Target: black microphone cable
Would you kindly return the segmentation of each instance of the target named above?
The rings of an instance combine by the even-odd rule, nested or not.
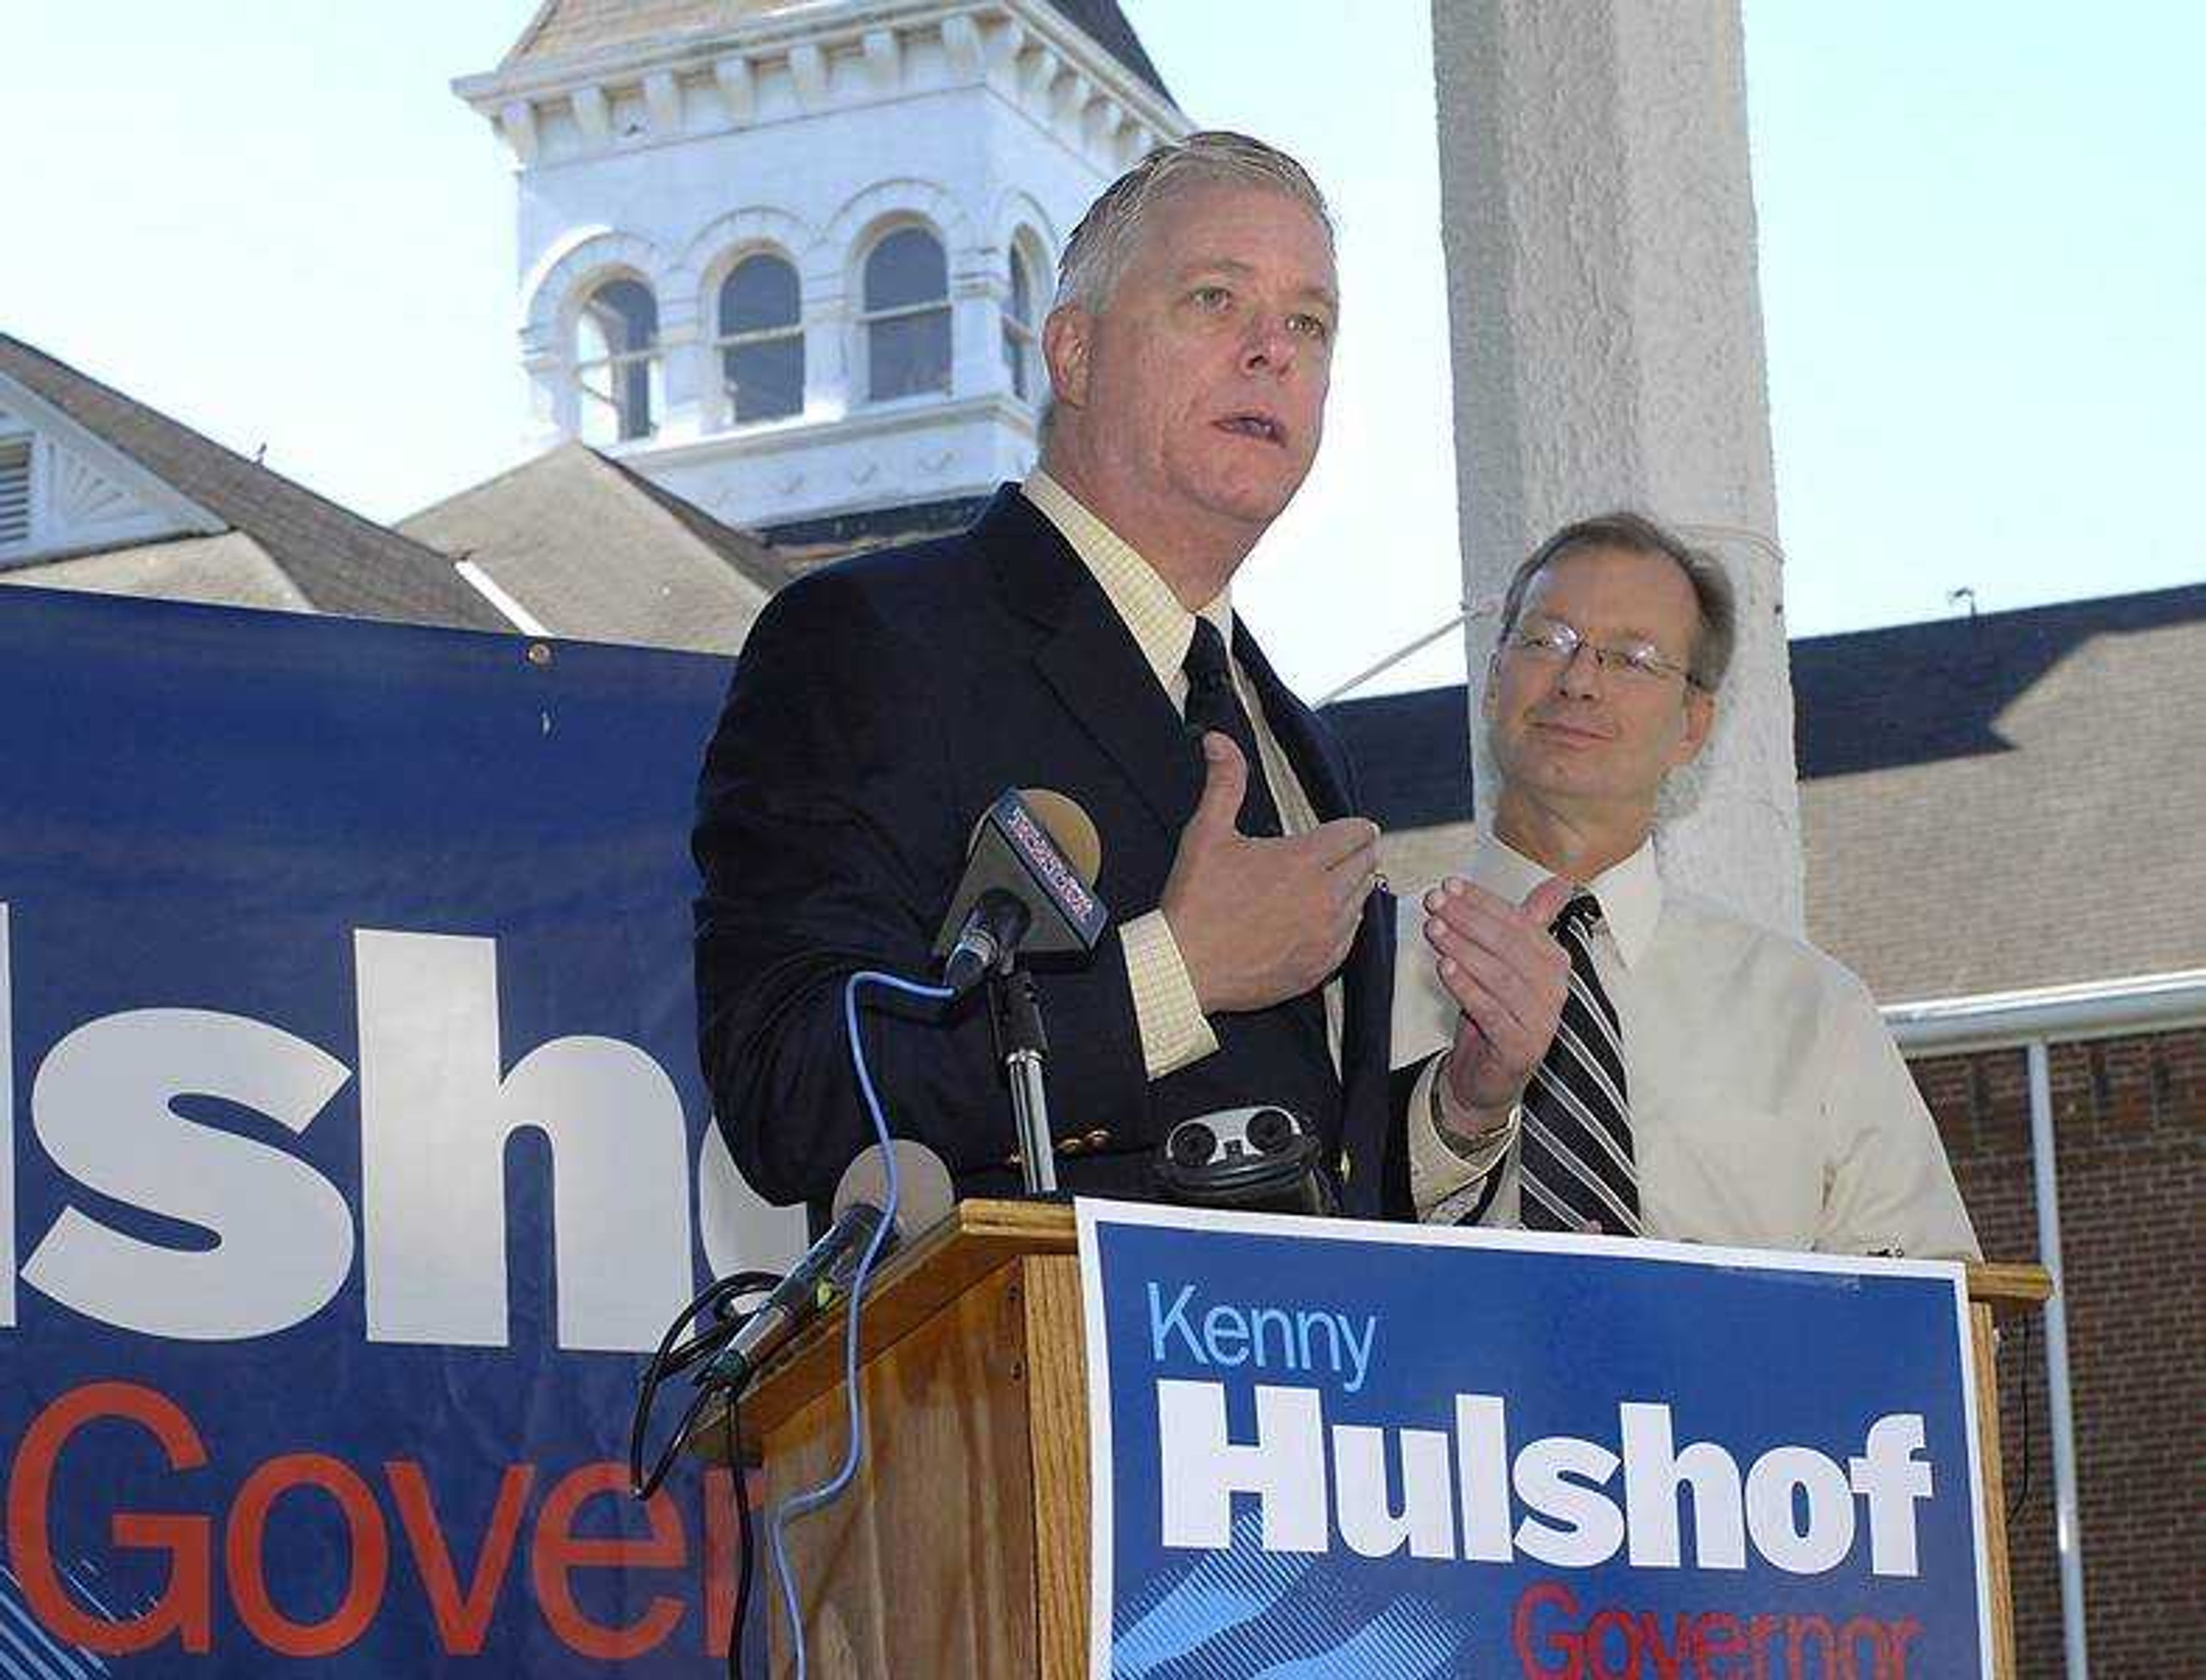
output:
[[[724,1395],[724,1422],[726,1455],[736,1503],[740,1543],[735,1596],[728,1638],[728,1672],[731,1680],[742,1680],[742,1640],[752,1585],[754,1543],[746,1473],[741,1457],[738,1397],[732,1388],[700,1386],[648,1473],[643,1464],[648,1421],[662,1382],[713,1355],[730,1341],[751,1315],[731,1308],[744,1297],[768,1293],[783,1280],[780,1273],[748,1270],[714,1282],[675,1318],[641,1373],[629,1444],[630,1491],[638,1500],[647,1500],[658,1492],[708,1403],[717,1395]],[[685,1339],[684,1331],[708,1315],[712,1321]]]
[[[674,1319],[639,1379],[639,1393],[632,1420],[629,1453],[631,1493],[640,1500],[648,1499],[662,1484],[689,1432],[718,1389],[700,1388],[647,1474],[642,1467],[648,1420],[662,1383],[718,1352],[741,1328],[750,1314],[729,1311],[734,1302],[746,1296],[767,1293],[783,1280],[779,1273],[748,1270],[711,1284]],[[709,1314],[712,1323],[684,1339],[684,1330]]]

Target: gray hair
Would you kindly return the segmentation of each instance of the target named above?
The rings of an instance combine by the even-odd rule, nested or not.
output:
[[[1505,638],[1515,627],[1531,581],[1544,568],[1570,555],[1607,548],[1669,559],[1683,572],[1695,595],[1697,621],[1688,662],[1688,679],[1704,692],[1714,695],[1729,668],[1738,636],[1735,591],[1720,563],[1711,554],[1691,546],[1652,519],[1633,511],[1619,510],[1571,523],[1547,539],[1516,569],[1502,600],[1498,636]]]
[[[1332,240],[1334,230],[1322,194],[1303,166],[1286,152],[1243,134],[1202,130],[1151,151],[1097,197],[1072,233],[1061,256],[1054,307],[1076,306],[1094,313],[1102,311],[1138,247],[1143,221],[1158,203],[1188,184],[1218,182],[1257,187],[1281,193],[1307,207]]]

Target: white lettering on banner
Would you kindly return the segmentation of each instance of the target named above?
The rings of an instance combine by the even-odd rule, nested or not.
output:
[[[493,939],[365,930],[356,935],[363,1265],[370,1339],[503,1346],[508,1338],[504,1155],[516,1130],[535,1128],[550,1141],[558,1339],[564,1349],[636,1351],[655,1343],[667,1312],[694,1292],[687,1132],[679,1094],[660,1066],[638,1047],[610,1038],[573,1036],[543,1044],[504,1070]],[[202,1230],[211,1241],[152,1242],[80,1207],[66,1205],[21,1268],[21,1278],[63,1306],[122,1329],[188,1340],[227,1340],[267,1335],[325,1308],[350,1276],[356,1234],[344,1189],[275,1144],[225,1126],[221,1114],[176,1109],[193,1097],[247,1110],[301,1135],[352,1076],[345,1063],[302,1038],[250,1017],[197,1009],[120,1011],[79,1025],[51,1049],[32,1078],[33,1127],[55,1165],[101,1196]],[[783,1264],[803,1245],[802,1210],[769,1209],[755,1199],[708,1126],[695,1183],[709,1257],[741,1254],[743,1266]],[[12,949],[8,903],[0,900],[0,1330],[15,1326],[19,1307]]]
[[[1261,1544],[1266,1551],[1315,1553],[1329,1551],[1322,1411],[1317,1391],[1259,1385],[1255,1392],[1259,1442],[1254,1446],[1234,1445],[1228,1440],[1223,1385],[1167,1379],[1158,1384],[1160,1434],[1165,1448],[1161,1469],[1164,1544],[1175,1546],[1223,1549],[1231,1540],[1231,1494],[1254,1493],[1261,1503]]]
[[[1844,1469],[1824,1455],[1803,1446],[1779,1446],[1760,1457],[1748,1472],[1745,1492],[1746,1521],[1756,1547],[1767,1559],[1788,1573],[1812,1576],[1835,1567],[1851,1550],[1856,1533],[1853,1496]],[[1805,1495],[1805,1523],[1795,1527],[1795,1492]]]
[[[1742,1477],[1737,1459],[1716,1442],[1675,1449],[1668,1405],[1638,1401],[1619,1404],[1620,1453],[1581,1437],[1545,1436],[1510,1456],[1505,1399],[1492,1396],[1456,1396],[1453,1477],[1446,1436],[1436,1431],[1333,1425],[1329,1463],[1321,1391],[1266,1385],[1253,1387],[1257,1439],[1249,1445],[1230,1439],[1222,1383],[1160,1378],[1157,1384],[1163,1545],[1220,1549],[1230,1544],[1233,1495],[1257,1498],[1265,1551],[1327,1552],[1336,1528],[1350,1549],[1366,1556],[1409,1555],[1506,1564],[1518,1551],[1554,1568],[1595,1568],[1627,1547],[1635,1566],[1680,1568],[1679,1504],[1689,1490],[1693,1501],[1696,1564],[1703,1569],[1744,1569],[1747,1540],[1767,1562],[1792,1574],[1824,1574],[1844,1562],[1855,1546],[1857,1496],[1867,1504],[1873,1575],[1917,1576],[1916,1501],[1930,1496],[1934,1481],[1920,1414],[1888,1414],[1869,1425],[1862,1455],[1841,1463],[1806,1445],[1779,1445],[1762,1453]],[[1386,1435],[1398,1437],[1402,1498],[1398,1512],[1389,1504]],[[1462,1516],[1460,1552],[1448,1516],[1452,1508]],[[1622,1469],[1622,1506],[1606,1491]],[[1508,1522],[1516,1504],[1526,1512],[1511,1534]]]
[[[1872,1570],[1877,1575],[1912,1576],[1919,1574],[1913,1502],[1933,1495],[1933,1476],[1929,1463],[1915,1456],[1925,1448],[1924,1421],[1918,1414],[1896,1414],[1879,1419],[1869,1431],[1864,1456],[1848,1460],[1848,1480],[1853,1491],[1866,1496],[1870,1517]]]
[[[509,1334],[504,1182],[506,1142],[519,1128],[537,1128],[550,1140],[554,1157],[553,1211],[559,1343],[564,1348],[617,1350],[650,1346],[671,1308],[692,1293],[686,1129],[678,1094],[663,1069],[639,1048],[611,1038],[574,1036],[539,1046],[502,1075],[495,943],[491,939],[359,930],[355,939],[361,1064],[361,1166],[368,1332],[377,1341],[504,1345]]]
[[[1398,1432],[1404,1495],[1401,1511],[1392,1510],[1387,1499],[1386,1430],[1369,1427],[1339,1425],[1333,1428],[1341,1535],[1351,1551],[1366,1557],[1387,1557],[1407,1545],[1411,1557],[1448,1559],[1455,1555],[1453,1515],[1447,1498],[1448,1438],[1443,1432],[1404,1428]]]
[[[1626,1520],[1630,1538],[1629,1562],[1641,1567],[1672,1568],[1680,1566],[1679,1487],[1689,1486],[1692,1494],[1697,1564],[1700,1567],[1743,1570],[1746,1567],[1744,1507],[1738,1465],[1729,1452],[1710,1442],[1693,1443],[1679,1453],[1674,1446],[1668,1407],[1628,1402],[1619,1408],[1624,1458],[1636,1468],[1626,1485]]]
[[[301,1134],[351,1076],[345,1065],[307,1041],[262,1022],[200,1010],[160,1009],[114,1014],[80,1026],[54,1046],[42,1063],[30,1093],[33,1129],[55,1164],[91,1190],[212,1233],[213,1245],[198,1249],[149,1242],[118,1230],[74,1206],[65,1208],[22,1269],[25,1280],[52,1299],[98,1320],[149,1334],[194,1340],[232,1339],[274,1333],[313,1315],[343,1286],[355,1250],[350,1213],[339,1191],[310,1166],[270,1144],[180,1115],[178,1099],[214,1098],[247,1108]]]
[[[1613,1557],[1625,1538],[1625,1523],[1615,1505],[1598,1490],[1612,1478],[1620,1461],[1618,1456],[1593,1441],[1560,1435],[1535,1440],[1517,1452],[1511,1480],[1519,1498],[1535,1512],[1518,1523],[1514,1536],[1517,1546],[1539,1561],[1560,1568],[1589,1568]]]

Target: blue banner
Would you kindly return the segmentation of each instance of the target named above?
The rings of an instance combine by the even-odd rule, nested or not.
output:
[[[1240,1680],[1240,1677],[1521,1677],[1523,1680],[1942,1680],[1991,1673],[1965,1297],[1959,1266],[1702,1249],[1678,1245],[1292,1219],[1081,1202],[1094,1493],[1094,1675],[1121,1680]]]
[[[694,1676],[724,1653],[736,1521],[726,1475],[681,1474],[648,1510],[628,1498],[623,1457],[639,1357],[706,1277],[786,1259],[802,1222],[751,1200],[712,1132],[695,1064],[686,841],[695,768],[729,673],[724,659],[134,600],[0,589],[0,1462],[6,1472],[0,1675],[71,1680],[92,1673],[408,1675],[482,1671]]]

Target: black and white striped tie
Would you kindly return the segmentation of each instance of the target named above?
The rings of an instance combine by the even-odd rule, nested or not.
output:
[[[1641,1218],[1618,1014],[1596,975],[1589,943],[1589,926],[1601,914],[1597,899],[1583,892],[1566,904],[1552,927],[1570,957],[1569,989],[1554,1039],[1523,1097],[1519,1166],[1522,1224],[1525,1229],[1638,1236]]]

